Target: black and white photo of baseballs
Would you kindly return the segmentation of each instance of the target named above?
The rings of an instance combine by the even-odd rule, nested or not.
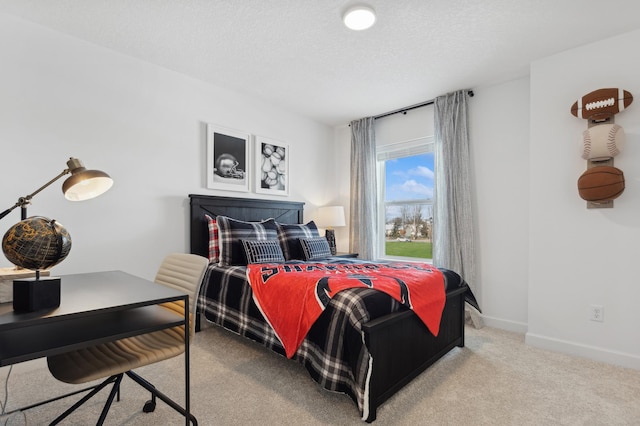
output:
[[[261,163],[261,188],[281,191],[286,189],[286,149],[285,147],[267,143],[261,143],[261,155],[260,159]]]

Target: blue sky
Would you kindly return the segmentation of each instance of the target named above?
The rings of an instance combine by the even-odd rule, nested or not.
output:
[[[434,153],[429,153],[386,161],[386,183],[385,192],[387,201],[425,199],[430,199],[433,197],[434,157]]]

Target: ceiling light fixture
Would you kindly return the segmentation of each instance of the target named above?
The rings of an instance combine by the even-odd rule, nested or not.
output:
[[[367,29],[374,25],[376,18],[375,11],[371,7],[361,5],[359,6],[355,6],[348,9],[343,16],[343,22],[349,29],[358,31]]]

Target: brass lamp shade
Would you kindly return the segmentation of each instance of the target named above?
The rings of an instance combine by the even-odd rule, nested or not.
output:
[[[67,163],[69,171],[73,174],[63,182],[62,190],[67,200],[74,201],[81,201],[90,199],[99,196],[111,188],[113,181],[108,174],[99,170],[87,170],[83,165],[81,161],[75,158],[71,158]]]
[[[70,173],[73,175],[64,182],[62,189],[66,199],[73,201],[82,201],[96,197],[107,191],[113,185],[113,181],[108,174],[98,170],[87,170],[79,159],[71,157],[67,162],[68,167],[55,177],[27,196],[21,197],[18,200],[13,206],[0,213],[0,219],[5,218],[14,208],[21,207],[21,216],[23,220],[27,218],[26,211],[26,207],[30,204],[33,197],[62,177]]]

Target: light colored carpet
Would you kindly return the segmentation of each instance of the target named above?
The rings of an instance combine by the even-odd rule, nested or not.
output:
[[[489,328],[477,329],[467,327],[466,348],[456,348],[380,407],[376,425],[640,425],[640,372],[532,348],[525,345],[523,335]],[[301,366],[220,328],[209,326],[196,335],[191,351],[192,379],[192,410],[202,425],[362,425],[355,404],[345,395],[327,392],[315,384]],[[115,402],[107,418],[106,425],[182,425],[185,420],[159,400],[156,412],[144,414],[140,409],[149,396],[141,387],[124,377],[120,402]],[[50,376],[42,359],[17,366],[10,376],[8,410],[29,404],[75,387],[61,384]],[[184,397],[183,356],[137,370],[140,374],[170,396],[182,402]],[[45,425],[71,404],[70,398],[27,411],[24,418],[20,413],[0,418],[0,425]],[[106,396],[105,392],[62,423],[66,425],[94,425]],[[0,380],[4,382],[8,368],[0,368]],[[4,390],[0,389],[0,402],[4,397]]]

